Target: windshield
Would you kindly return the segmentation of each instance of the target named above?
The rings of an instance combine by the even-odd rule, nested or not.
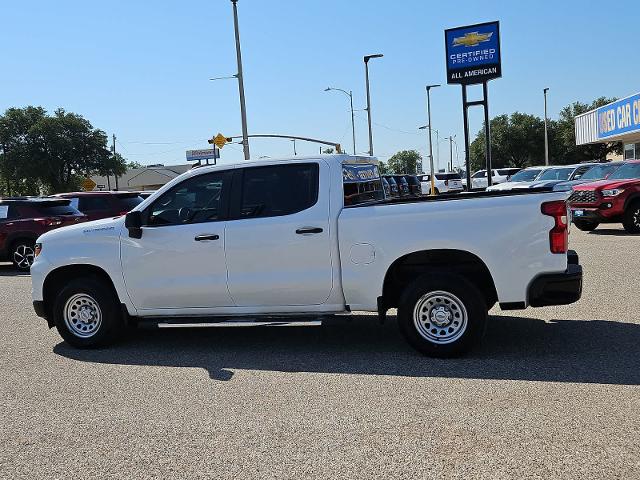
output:
[[[553,168],[546,171],[536,180],[542,181],[547,180],[568,180],[570,176],[575,169],[575,168],[571,167],[569,168]]]
[[[510,181],[513,182],[528,181],[532,181],[539,175],[542,170],[540,169],[525,169],[527,170],[522,170],[511,176]]]
[[[583,175],[580,178],[580,180],[597,180],[606,178],[610,174],[618,167],[615,165],[599,165],[591,168]]]
[[[610,175],[609,179],[633,179],[640,178],[640,163],[634,163],[628,163],[624,164],[617,169],[614,173]]]

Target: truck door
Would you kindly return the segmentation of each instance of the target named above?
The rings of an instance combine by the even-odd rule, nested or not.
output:
[[[229,290],[235,304],[239,306],[298,306],[323,304],[328,298],[332,289],[332,263],[329,230],[329,166],[324,162],[310,162],[245,168],[236,172],[231,203],[231,219],[227,222],[225,248],[227,261]]]
[[[141,239],[128,238],[124,233],[121,244],[121,261],[127,291],[136,308],[144,310],[223,307],[233,305],[227,287],[227,277],[224,248],[224,232],[228,209],[231,173],[223,172],[212,172],[191,177],[178,184],[165,193],[144,210]]]

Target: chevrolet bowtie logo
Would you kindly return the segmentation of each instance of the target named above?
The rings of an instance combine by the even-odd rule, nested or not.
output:
[[[453,46],[465,46],[470,47],[479,45],[481,43],[486,42],[490,40],[494,32],[487,33],[469,32],[463,36],[454,38],[453,42]]]

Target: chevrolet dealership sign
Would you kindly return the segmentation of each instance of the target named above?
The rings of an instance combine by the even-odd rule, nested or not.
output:
[[[501,77],[501,64],[499,30],[499,22],[496,21],[445,30],[445,34],[447,74],[447,83],[452,84],[473,84],[482,83],[492,79]]]

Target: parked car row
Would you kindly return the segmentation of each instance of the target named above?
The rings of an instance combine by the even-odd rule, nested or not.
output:
[[[0,261],[11,261],[18,270],[28,271],[33,263],[36,253],[36,239],[45,232],[64,226],[94,220],[124,215],[144,200],[136,192],[121,192],[103,191],[101,192],[77,192],[60,194],[49,197],[17,197],[0,199]]]
[[[579,230],[592,231],[602,223],[621,223],[628,233],[640,233],[640,161],[632,160],[623,162],[589,163],[561,166],[539,166],[526,168],[511,177],[510,181],[489,187],[487,191],[523,190],[537,188],[544,188],[556,191],[571,191],[569,202],[573,223]]]

